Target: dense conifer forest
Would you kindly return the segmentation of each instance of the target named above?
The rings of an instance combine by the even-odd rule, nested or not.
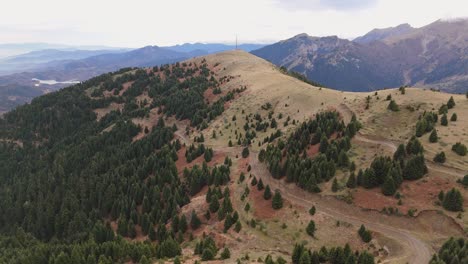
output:
[[[151,109],[156,108],[160,114],[190,120],[193,127],[203,128],[214,118],[224,112],[224,102],[233,99],[235,91],[227,94],[211,104],[205,101],[203,94],[207,89],[217,89],[219,85],[205,63],[199,65],[177,64],[147,69],[125,69],[96,77],[80,84],[34,99],[31,104],[20,107],[6,114],[0,121],[0,137],[7,140],[0,142],[0,182],[0,225],[1,263],[110,263],[130,261],[141,262],[154,257],[172,257],[181,253],[176,237],[184,237],[188,220],[185,215],[179,216],[179,211],[203,186],[210,185],[220,186],[229,180],[229,163],[220,167],[210,168],[205,164],[185,170],[181,181],[175,163],[181,143],[172,135],[177,128],[166,126],[163,117],[150,130],[134,124],[131,118],[148,116]],[[201,146],[191,147],[187,153],[187,161],[205,153],[205,159],[211,159],[212,151]],[[98,119],[94,109],[107,107],[112,103],[124,104],[122,111],[114,110]],[[148,235],[149,240],[159,243],[135,243],[128,240],[138,235]],[[168,229],[166,224],[175,220],[186,228]],[[138,141],[133,140],[144,128],[146,135]],[[141,101],[136,98],[145,93],[152,99]]]

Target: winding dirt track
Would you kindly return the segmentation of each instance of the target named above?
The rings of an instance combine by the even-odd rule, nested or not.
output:
[[[388,263],[403,262],[414,264],[426,264],[430,261],[433,251],[429,245],[411,233],[412,231],[385,224],[385,220],[379,219],[368,215],[364,212],[357,208],[351,212],[346,211],[336,206],[325,198],[318,195],[314,195],[303,190],[293,184],[286,184],[285,181],[273,179],[266,166],[258,161],[256,152],[251,152],[251,159],[252,173],[258,177],[262,178],[262,181],[272,187],[281,191],[284,198],[293,203],[303,206],[314,206],[321,212],[327,215],[352,224],[356,226],[363,224],[370,229],[380,233],[401,243],[405,253],[398,256],[392,256],[384,262]],[[384,146],[395,152],[400,143],[384,139],[376,139],[369,136],[359,133],[352,139],[357,141],[380,145]],[[427,165],[429,169],[435,171],[458,177],[463,177],[463,173],[455,169],[437,165],[428,159]],[[343,116],[345,122],[349,122],[353,114],[352,110],[344,104],[340,104],[337,109]]]
[[[371,230],[378,232],[403,244],[405,253],[400,256],[392,256],[384,262],[386,263],[405,262],[413,264],[426,264],[430,261],[432,254],[431,248],[421,240],[411,234],[409,230],[405,230],[385,224],[385,220],[377,219],[370,219],[368,215],[360,209],[356,208],[350,213],[339,208],[333,207],[336,203],[330,202],[327,198],[312,194],[305,191],[293,184],[287,184],[280,180],[273,179],[270,174],[265,165],[260,163],[257,158],[258,153],[252,152],[252,156],[250,164],[252,167],[252,173],[261,179],[264,183],[269,185],[274,189],[279,189],[283,197],[292,203],[308,207],[315,206],[317,210],[329,216],[354,225],[359,227],[362,223]]]
[[[386,218],[379,214],[371,214],[351,205],[343,207],[343,202],[332,198],[310,193],[298,187],[294,184],[289,184],[281,180],[274,179],[269,172],[265,164],[260,163],[257,158],[258,152],[251,150],[250,159],[251,171],[257,178],[261,178],[264,183],[269,185],[274,189],[279,189],[283,197],[292,203],[305,207],[315,206],[319,212],[331,217],[351,224],[357,227],[363,224],[371,230],[380,233],[385,236],[394,240],[402,246],[402,252],[395,254],[390,253],[390,256],[382,263],[400,263],[423,264],[429,263],[433,253],[432,248],[426,243],[414,235],[409,228],[401,227],[397,227],[386,223]],[[352,140],[374,144],[382,145],[388,148],[394,152],[400,143],[384,139],[378,139],[359,133]],[[440,172],[459,177],[463,177],[463,174],[451,168],[442,167],[434,164],[430,161],[427,165],[429,169]],[[344,121],[349,123],[353,113],[346,105],[342,104],[336,108],[343,116]],[[238,154],[241,150],[237,147],[231,148],[226,147],[216,149],[225,153]],[[175,134],[187,144],[191,141],[184,135],[183,131],[177,131]]]
[[[383,146],[389,148],[392,152],[396,152],[398,145],[403,142],[397,142],[385,139],[377,138],[368,136],[358,132],[353,139],[357,141],[369,143]],[[457,177],[462,178],[465,174],[460,170],[435,163],[431,160],[426,158],[426,164],[429,169],[437,172]],[[337,109],[341,114],[346,123],[350,121],[353,114],[352,110],[348,106],[344,104],[339,104]]]

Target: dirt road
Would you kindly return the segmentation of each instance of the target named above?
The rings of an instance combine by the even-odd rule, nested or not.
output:
[[[352,140],[374,144],[381,145],[388,148],[393,152],[397,150],[398,145],[403,142],[397,142],[385,139],[377,138],[376,136],[370,137],[372,136],[361,134],[363,133],[358,132]],[[465,173],[462,171],[457,169],[434,163],[432,160],[426,158],[426,165],[430,170],[460,178],[464,177]],[[339,104],[337,109],[341,114],[345,122],[346,123],[350,121],[353,114],[352,110],[348,106],[344,104]]]
[[[316,194],[312,194],[306,191],[301,189],[294,184],[288,184],[281,180],[273,179],[270,174],[265,165],[260,163],[257,158],[257,153],[251,151],[251,160],[252,172],[257,178],[261,178],[264,183],[269,185],[274,189],[279,189],[283,197],[292,203],[302,206],[308,207],[315,206],[317,210],[329,216],[354,225],[356,228],[363,224],[369,229],[380,233],[387,237],[394,239],[403,245],[404,254],[396,256],[392,256],[390,251],[390,257],[384,262],[391,263],[399,263],[426,264],[430,261],[432,254],[431,247],[416,237],[408,230],[398,228],[385,224],[385,218],[376,218],[375,215],[370,216],[358,208],[353,208],[350,204],[351,212],[348,210],[341,210],[342,208],[336,207],[336,203],[326,198]]]

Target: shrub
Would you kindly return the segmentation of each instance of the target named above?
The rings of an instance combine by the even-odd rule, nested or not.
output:
[[[445,153],[443,151],[441,152],[436,154],[433,160],[434,162],[441,163],[445,163],[446,159]]]
[[[359,228],[358,233],[361,238],[363,242],[367,243],[371,241],[372,239],[372,235],[370,231],[366,229],[364,225],[361,225],[360,230]]]

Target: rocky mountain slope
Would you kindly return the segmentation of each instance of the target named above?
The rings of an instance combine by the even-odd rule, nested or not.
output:
[[[354,41],[350,41],[333,37],[312,37],[302,34],[252,52],[254,54],[270,61],[277,65],[305,74],[309,78],[323,84],[340,90],[361,91],[370,91],[387,87],[398,87],[402,85],[413,85],[429,87],[455,93],[466,92],[468,84],[468,32],[468,20],[438,21],[416,30],[406,25],[402,25],[395,28],[374,30]]]

